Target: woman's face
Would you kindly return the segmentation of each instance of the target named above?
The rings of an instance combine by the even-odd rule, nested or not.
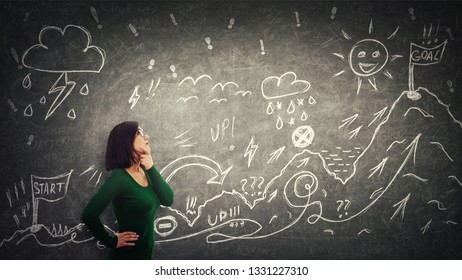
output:
[[[150,153],[149,139],[149,135],[146,133],[140,128],[138,128],[138,130],[135,136],[134,140],[133,145],[135,152],[139,155],[146,153]]]

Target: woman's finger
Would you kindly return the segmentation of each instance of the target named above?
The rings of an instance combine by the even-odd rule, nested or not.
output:
[[[135,246],[135,243],[131,242],[133,241],[137,241],[139,236],[134,232],[128,231],[130,232],[124,232],[115,234],[118,236],[119,244],[117,247],[118,248],[128,246]]]
[[[118,234],[122,236],[131,235],[137,235],[136,232],[127,231],[125,232],[120,233]]]
[[[138,239],[139,236],[136,234],[126,234],[121,237],[124,240],[134,240]]]
[[[143,154],[150,154],[151,151],[150,146],[146,146],[144,147],[140,147],[140,151],[141,150]]]

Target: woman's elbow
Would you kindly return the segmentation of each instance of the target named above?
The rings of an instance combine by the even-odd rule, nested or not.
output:
[[[170,198],[165,199],[162,201],[162,205],[168,207],[172,206],[174,202],[174,200],[173,196]]]
[[[84,210],[81,215],[81,221],[86,224],[92,219],[92,217],[91,210],[90,212],[87,208],[85,209]]]

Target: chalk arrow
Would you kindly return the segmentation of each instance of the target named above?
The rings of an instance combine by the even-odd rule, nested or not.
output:
[[[409,150],[409,152],[406,158],[406,162],[410,155],[413,154],[413,158],[414,164],[415,166],[416,154],[418,143],[418,142],[422,134],[420,132],[413,141],[406,147],[402,153],[403,153],[407,150]]]
[[[358,114],[356,114],[346,119],[342,120],[342,124],[343,123],[340,127],[339,125],[339,129],[346,125],[347,127],[352,123],[355,121],[358,116]]]
[[[372,125],[375,121],[381,119],[385,112],[388,108],[389,107],[386,107],[381,110],[375,113],[374,114],[375,117],[368,126],[368,127]]]
[[[424,226],[420,229],[422,234],[425,234],[428,230],[432,221],[432,219],[430,219],[426,224],[425,226]]]
[[[384,158],[377,166],[376,166],[369,170],[372,171],[373,171],[369,176],[368,178],[372,177],[375,173],[379,172],[379,176],[381,174],[386,163],[389,157]]]
[[[409,201],[410,196],[410,192],[405,198],[393,205],[393,207],[395,207],[397,208],[394,213],[390,219],[390,220],[394,219],[397,214],[400,213],[401,213],[401,220],[403,220],[406,206],[408,201]]]
[[[277,188],[272,194],[271,192],[269,199],[268,198],[267,203],[269,203],[276,197],[278,190],[277,192]]]
[[[306,158],[299,160],[300,164],[298,164],[297,168],[300,168],[302,166],[306,166],[308,163],[310,159],[310,157],[306,157]]]
[[[351,139],[357,136],[362,127],[363,126],[360,126],[354,130],[349,132],[348,135],[349,133],[350,137],[349,139]]]
[[[173,161],[162,169],[160,173],[168,183],[174,175],[179,171],[184,168],[192,166],[198,166],[206,169],[210,171],[216,175],[207,181],[207,184],[222,184],[225,178],[232,168],[234,166],[230,166],[227,170],[223,170],[218,163],[206,157],[197,155],[192,155],[179,158]]]
[[[284,146],[275,151],[270,154],[271,156],[271,157],[268,161],[267,163],[270,164],[268,163],[273,163],[278,160],[278,159],[283,152],[285,150],[286,146]]]

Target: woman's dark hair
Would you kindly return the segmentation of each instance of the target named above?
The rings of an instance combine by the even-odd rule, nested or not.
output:
[[[129,122],[124,122],[117,125],[112,129],[109,135],[107,144],[106,153],[106,170],[110,171],[114,169],[121,169],[129,167],[135,163],[135,156],[136,154],[133,147],[133,142],[135,137],[138,130],[138,123],[133,121],[127,121]]]

